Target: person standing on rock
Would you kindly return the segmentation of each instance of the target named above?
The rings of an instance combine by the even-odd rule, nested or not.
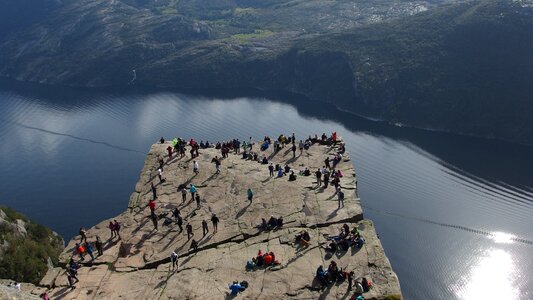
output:
[[[171,261],[172,265],[172,272],[173,270],[178,268],[178,255],[175,249],[175,251],[172,252],[170,256]]]
[[[153,200],[149,200],[149,203],[147,205],[150,209],[151,213],[154,213],[155,211],[155,201]]]
[[[172,158],[173,148],[169,145],[166,149],[168,153],[169,159],[170,161]]]
[[[183,230],[182,226],[183,222],[183,220],[181,216],[179,214],[177,217],[177,224],[180,230],[179,232],[180,234]]]
[[[159,168],[162,169],[164,164],[164,160],[163,157],[158,154],[157,155],[157,159],[159,164]]]
[[[322,179],[322,173],[319,168],[318,170],[317,168],[317,172],[316,170],[315,174],[317,181],[317,186],[320,187],[322,183],[321,181]]]
[[[196,174],[200,173],[199,172],[199,166],[197,161],[193,161],[193,172]]]
[[[341,204],[343,208],[344,206],[344,193],[341,189],[340,186],[337,190],[338,202],[338,208],[341,208]]]
[[[219,218],[215,215],[217,214],[213,214],[211,218],[211,221],[213,225],[214,233],[216,233],[218,228]]]
[[[324,160],[325,166],[326,168],[331,169],[329,156]]]
[[[327,189],[329,182],[329,172],[326,172],[324,175],[324,189]]]
[[[219,174],[220,172],[220,167],[221,163],[219,158],[217,157],[219,156],[214,156],[216,157],[212,159],[212,161],[215,165],[216,169],[216,172],[214,173]]]
[[[89,255],[91,258],[91,260],[94,260],[95,258],[93,253],[93,249],[91,245],[91,244],[86,242],[85,245],[86,250]]]
[[[119,223],[118,224],[117,220],[114,220],[114,230],[119,239],[121,239],[121,237],[119,233],[121,227]]]
[[[150,215],[150,217],[153,223],[155,230],[158,231],[158,223],[157,216],[153,210]]]
[[[151,189],[153,196],[154,201],[157,197],[157,193],[156,188],[152,180],[151,183]]]
[[[80,227],[79,233],[81,237],[80,243],[87,242],[87,240],[86,231],[84,227]]]
[[[253,199],[254,193],[253,191],[250,187],[247,191],[248,200],[249,200],[251,204]]]
[[[269,172],[269,176],[272,177],[274,176],[274,167],[271,162],[268,167]]]
[[[194,239],[193,239],[190,246],[189,251],[192,249],[193,249],[195,253],[197,252],[198,248],[198,242]]]
[[[192,184],[190,184],[190,186],[189,190],[191,194],[191,200],[192,198],[191,203],[194,199],[195,201],[195,195],[197,191],[196,187]]]
[[[158,175],[160,182],[161,183],[162,183],[166,180],[163,177],[163,168],[159,168],[158,171]]]
[[[186,199],[187,192],[185,187],[184,186],[181,190],[182,199],[182,203],[185,203]]]
[[[202,222],[203,236],[205,237],[208,232],[209,232],[207,220],[206,222],[205,218]]]
[[[114,229],[115,227],[112,221],[110,221],[108,227],[110,229],[111,233],[110,239],[114,239],[113,238],[115,235],[115,229]]]
[[[192,238],[190,237],[193,236],[194,236],[192,225],[189,222],[186,226],[186,228],[188,239]]]
[[[99,237],[100,236],[96,236],[95,246],[97,250],[98,254],[98,256],[102,256],[103,254],[103,245]]]
[[[296,156],[295,154],[296,152],[296,148],[297,150],[296,144],[295,146],[294,142],[291,149],[293,154],[293,158],[297,157]]]
[[[199,194],[196,194],[195,198],[197,205],[197,209],[200,209],[201,205],[201,201],[200,196]]]

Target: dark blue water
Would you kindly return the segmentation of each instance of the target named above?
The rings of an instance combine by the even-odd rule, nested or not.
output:
[[[2,82],[0,86],[0,201],[49,226],[67,238],[73,235],[80,226],[89,226],[124,211],[150,145],[163,136],[168,138],[178,136],[212,141],[237,137],[243,139],[295,132],[298,137],[337,131],[345,139],[358,175],[359,186],[366,217],[374,220],[383,245],[401,282],[405,299],[533,299],[533,148],[507,143],[397,127],[365,120],[323,104],[284,95],[241,97],[234,95],[189,96],[170,92],[100,92]]]

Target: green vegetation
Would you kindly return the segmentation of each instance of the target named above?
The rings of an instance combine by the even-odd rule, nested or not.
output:
[[[39,224],[33,222],[23,215],[5,206],[0,206],[0,208],[7,216],[5,221],[0,224],[0,239],[1,243],[0,250],[0,278],[7,278],[21,282],[29,282],[37,284],[46,273],[48,268],[47,263],[49,257],[55,265],[58,261],[58,257],[63,247],[61,238],[53,234],[51,230]],[[24,226],[27,232],[25,235],[18,232],[14,223],[18,219],[25,221]]]
[[[272,31],[268,30],[255,30],[251,33],[244,33],[232,35],[231,39],[232,38],[243,42],[253,39],[259,39],[264,38],[270,36],[274,34]]]

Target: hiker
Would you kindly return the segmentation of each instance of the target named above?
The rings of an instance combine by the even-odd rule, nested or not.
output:
[[[182,199],[182,203],[185,203],[186,199],[187,192],[185,187],[184,186],[181,190]]]
[[[202,226],[203,234],[204,238],[205,236],[209,231],[207,221],[205,219],[202,222]]]
[[[75,288],[74,283],[74,281],[73,283],[74,279],[72,275],[68,272],[67,273],[67,278],[69,285],[70,288],[73,289]]]
[[[177,217],[177,224],[180,230],[179,232],[180,234],[183,230],[182,226],[183,222],[183,220],[181,216],[179,214]]]
[[[327,253],[328,252],[332,252],[333,254],[337,252],[338,248],[337,243],[335,240],[332,240],[330,244],[326,247],[324,247]]]
[[[216,169],[216,172],[214,173],[219,174],[220,172],[220,167],[221,163],[218,157],[219,156],[214,156],[216,157],[212,159],[212,161],[215,165]]]
[[[157,155],[156,154],[159,165],[159,168],[163,168],[164,164],[164,160],[163,157],[158,154]]]
[[[195,253],[197,252],[198,248],[198,242],[194,239],[193,239],[190,246],[189,251],[192,249],[193,249]]]
[[[321,184],[322,173],[319,168],[318,170],[317,168],[317,172],[316,170],[315,174],[317,181],[317,186],[319,187]]]
[[[214,233],[218,232],[217,231],[219,221],[219,218],[215,215],[217,214],[213,214],[211,219],[212,225],[213,223]]]
[[[81,237],[80,243],[87,242],[87,240],[86,231],[84,227],[80,227],[79,233]]]
[[[172,210],[172,214],[176,220],[177,222],[178,218],[179,217],[181,216],[181,213],[179,209],[177,208],[179,207],[175,207],[173,211]]]
[[[81,245],[78,243],[76,243],[75,246],[74,250],[79,256],[81,261],[85,260],[84,259],[84,253],[86,249]]]
[[[158,170],[158,176],[161,184],[162,183],[166,180],[163,177],[163,169],[161,166]]]
[[[121,239],[119,232],[121,227],[119,223],[118,224],[117,220],[114,220],[114,225],[113,223],[114,230],[119,239]]]
[[[338,201],[338,208],[341,208],[341,204],[343,208],[344,206],[344,193],[340,188],[340,186],[337,191]]]
[[[100,236],[96,236],[95,246],[98,252],[98,256],[102,256],[103,254],[103,245],[99,237]]]
[[[242,287],[238,282],[239,281],[233,281],[233,284],[229,286],[229,288],[231,291],[231,295],[234,296],[238,295],[238,294]]]
[[[168,153],[169,159],[170,161],[172,158],[172,156],[173,148],[169,145],[166,149]]]
[[[254,193],[253,191],[250,187],[247,191],[248,200],[249,200],[251,204],[253,199]]]
[[[193,161],[193,172],[196,174],[200,173],[199,172],[199,166],[197,161]]]
[[[152,211],[150,215],[150,217],[152,221],[155,228],[154,228],[157,232],[158,230],[158,219],[156,213]]]
[[[324,160],[325,166],[326,168],[331,169],[329,156]]]
[[[367,280],[365,277],[363,277],[361,283],[363,290],[363,292],[369,292],[369,291],[372,286],[372,282]]]
[[[293,158],[294,158],[296,157],[295,152],[296,154],[296,150],[297,148],[295,144],[293,144],[292,147]]]
[[[302,230],[299,234],[295,236],[295,240],[301,244],[299,245],[305,246],[309,246],[310,239],[310,235],[309,234],[306,230]]]
[[[348,288],[349,291],[352,290],[353,279],[354,273],[355,275],[354,271],[352,271],[347,274],[347,280],[349,285]]]
[[[192,225],[189,222],[186,226],[186,228],[188,239],[192,238],[190,237],[193,236],[194,236]]]
[[[316,276],[322,286],[322,288],[325,288],[328,284],[329,283],[327,279],[327,274],[324,270],[322,265],[318,267],[316,271]]]
[[[91,260],[94,260],[95,258],[93,253],[93,249],[91,245],[91,244],[86,242],[85,245],[86,250],[89,255],[91,258]]]
[[[111,232],[111,236],[110,239],[112,239],[115,235],[114,225],[112,221],[111,220],[108,226],[108,228],[109,228]]]
[[[151,213],[154,213],[155,211],[155,202],[153,199],[148,201],[150,202],[146,205],[150,208]]]
[[[271,162],[268,167],[269,172],[269,176],[272,177],[274,176],[274,167]]]
[[[154,201],[157,197],[157,193],[156,188],[152,180],[151,183],[151,189],[153,196]]]
[[[170,256],[170,258],[172,265],[172,270],[174,271],[175,267],[177,270],[178,266],[178,253],[177,255],[176,251],[173,251]]]
[[[272,229],[276,227],[277,225],[277,220],[272,214],[267,224],[267,229]]]
[[[199,194],[196,194],[195,199],[197,204],[197,208],[198,210],[201,206],[201,200]]]
[[[289,177],[289,181],[294,181],[296,180],[296,176],[294,172],[295,171],[291,171]]]
[[[197,191],[196,187],[192,184],[190,184],[189,190],[191,194],[191,200],[192,198],[191,202],[195,199],[195,195]]]
[[[328,172],[327,171],[324,175],[324,189],[327,189],[329,182],[329,180],[330,176]]]

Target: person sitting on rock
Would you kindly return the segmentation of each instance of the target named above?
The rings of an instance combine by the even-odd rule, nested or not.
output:
[[[316,276],[320,283],[323,289],[324,288],[329,284],[329,283],[327,279],[327,272],[325,272],[322,265],[318,267],[316,271]]]
[[[283,169],[280,168],[278,171],[277,175],[278,179],[279,177],[283,177],[284,173],[283,174]]]
[[[371,286],[371,282],[370,282],[364,277],[363,276],[361,283],[363,290],[363,292],[368,292],[370,290]]]
[[[302,230],[299,234],[295,236],[295,239],[297,243],[301,243],[299,244],[306,247],[309,246],[310,239],[310,235],[309,234],[306,230]]]
[[[269,227],[268,226],[267,222],[265,218],[262,218],[261,222],[258,226],[259,229],[261,230],[265,230]]]
[[[311,174],[311,173],[308,167],[306,167],[303,173],[304,176],[310,176]]]
[[[295,176],[294,171],[291,171],[289,177],[289,181],[295,181],[296,179],[296,174]]]
[[[267,163],[268,165],[268,160],[266,156],[263,156],[262,162],[261,163],[266,165]]]
[[[276,226],[278,227],[282,227],[283,225],[283,217],[281,216],[277,219]]]
[[[335,253],[338,249],[337,242],[334,240],[332,240],[330,244],[326,247],[325,248],[326,252],[328,252]]]
[[[238,282],[239,281],[233,281],[233,284],[229,286],[229,288],[231,291],[231,295],[234,296],[238,295],[238,294],[242,287]]]
[[[270,229],[272,229],[276,227],[277,225],[277,220],[272,214],[270,218],[271,219],[269,219],[267,228]]]
[[[331,261],[327,271],[330,283],[331,282],[336,282],[339,278],[339,270],[337,265],[335,261]]]
[[[271,266],[274,260],[273,256],[269,253],[266,253],[264,257],[264,263],[266,267]]]
[[[286,164],[284,168],[284,171],[286,174],[290,172],[291,170],[290,166],[287,164]]]

